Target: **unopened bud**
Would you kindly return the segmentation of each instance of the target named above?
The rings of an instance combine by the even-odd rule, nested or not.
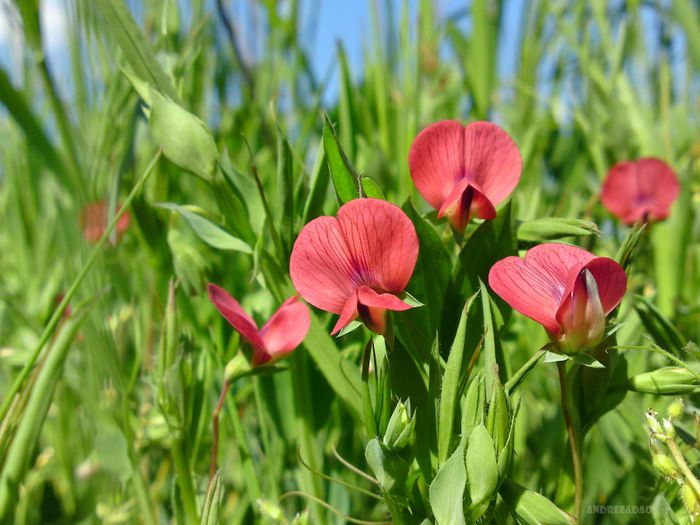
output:
[[[668,456],[664,454],[653,454],[652,459],[653,466],[665,477],[668,478],[675,479],[679,477],[679,473],[675,464],[673,460]]]
[[[656,420],[657,413],[650,409],[646,412],[645,416],[647,424],[653,435],[663,435],[664,433],[663,429],[657,419]]]
[[[629,378],[628,383],[628,390],[644,393],[648,393],[658,395],[681,395],[695,392],[700,386],[700,380],[699,376],[691,371],[681,367],[664,367],[653,371],[640,374]]]
[[[403,448],[410,444],[413,438],[415,423],[415,417],[411,414],[410,403],[405,404],[401,401],[399,401],[390,419],[385,433],[383,438],[383,442],[386,447],[394,450]]]
[[[284,515],[282,511],[278,505],[268,500],[262,498],[257,500],[257,505],[260,512],[261,516],[268,518],[277,522],[282,522],[284,519]]]
[[[252,365],[243,352],[238,352],[227,364],[225,368],[225,380],[230,383],[241,377],[252,370]]]
[[[683,412],[683,408],[684,408],[682,399],[678,398],[671,403],[668,408],[668,415],[669,419],[673,418],[677,418],[681,416]]]
[[[676,431],[674,426],[670,419],[664,419],[663,422],[663,427],[665,436],[669,439],[673,439],[676,435]]]
[[[696,493],[690,485],[685,482],[681,487],[681,496],[687,511],[693,518],[700,514],[700,502]]]

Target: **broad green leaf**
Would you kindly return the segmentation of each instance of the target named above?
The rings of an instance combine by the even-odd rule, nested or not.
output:
[[[163,150],[163,154],[172,162],[181,168],[205,179],[211,179],[217,169],[218,155],[216,144],[211,134],[202,121],[176,103],[151,89],[150,126],[155,140]]]
[[[483,422],[486,404],[486,390],[484,381],[482,375],[480,374],[473,377],[470,383],[462,403],[461,432],[462,433],[461,440],[465,447],[469,437],[474,428]]]
[[[184,218],[192,228],[201,240],[210,246],[216,249],[237,251],[248,254],[252,254],[253,250],[248,244],[225,231],[224,229],[185,207],[172,203],[158,203],[156,206],[176,212]]]
[[[681,354],[684,344],[684,338],[673,324],[652,302],[640,295],[635,295],[634,300],[634,307],[644,327],[658,345],[663,348],[668,350],[677,355]]]
[[[469,310],[477,295],[473,295],[463,308],[458,327],[451,348],[445,372],[443,376],[442,391],[439,408],[438,435],[438,465],[444,464],[450,454],[453,438],[455,416],[461,394],[460,385],[462,377],[463,358]]]
[[[277,201],[278,213],[277,218],[279,226],[279,230],[282,237],[282,241],[290,250],[293,235],[295,211],[294,208],[294,173],[293,158],[291,148],[281,129],[277,127],[277,177],[276,181],[277,193]],[[288,257],[289,252],[285,253]]]
[[[342,204],[359,197],[358,189],[359,179],[359,175],[348,159],[339,143],[331,122],[326,115],[323,131],[323,140],[324,148],[335,191],[340,202]]]
[[[529,525],[571,525],[575,523],[575,519],[570,515],[560,509],[551,501],[544,496],[536,492],[531,491],[513,481],[506,479],[502,484],[499,492],[503,500],[517,518],[519,522]]]
[[[485,426],[481,424],[473,429],[469,438],[466,454],[466,468],[471,505],[476,506],[491,499],[498,485],[499,474],[493,440]]]
[[[380,486],[385,491],[391,493],[401,493],[405,487],[409,464],[401,456],[389,450],[382,444],[378,438],[373,438],[368,444],[365,450],[365,458]]]
[[[464,458],[464,449],[461,444],[442,466],[431,484],[429,489],[430,505],[437,525],[465,525],[465,519],[463,506],[464,492],[467,480]]]

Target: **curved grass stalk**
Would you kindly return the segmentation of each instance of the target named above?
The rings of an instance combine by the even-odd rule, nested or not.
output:
[[[356,474],[366,479],[374,484],[379,485],[378,480],[356,467],[343,458],[337,451],[334,444],[332,447],[332,451],[336,459],[347,468]]]
[[[289,491],[281,496],[279,500],[280,502],[284,499],[295,496],[306,498],[312,500],[335,514],[341,517],[348,522],[360,525],[392,525],[392,522],[386,521],[372,521],[362,520],[348,516],[333,507],[324,501],[310,494],[299,491]]]
[[[320,477],[326,480],[356,491],[373,498],[382,501],[382,497],[372,492],[339,479],[335,478],[313,468],[304,461],[301,452],[300,448],[297,448],[297,457],[300,463],[308,470],[315,475]]]

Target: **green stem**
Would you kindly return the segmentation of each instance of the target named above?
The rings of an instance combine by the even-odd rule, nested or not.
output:
[[[117,223],[135,197],[144,186],[161,154],[160,148],[147,167],[144,173],[125,200],[122,206],[112,219],[91,253],[85,264],[49,320],[40,338],[21,371],[6,394],[0,409],[0,421],[3,421],[15,396],[22,386],[26,378],[34,366],[45,344],[49,341],[65,310],[80,286],[82,282],[96,260],[102,248],[109,238]]]
[[[520,384],[528,374],[546,353],[546,349],[541,349],[531,356],[531,357],[506,383],[504,387],[507,395],[510,395]]]
[[[566,376],[566,369],[565,362],[557,362],[561,392],[561,404],[567,430],[571,452],[574,472],[575,490],[574,518],[579,522],[582,510],[583,496],[583,477],[580,445],[578,441],[578,437],[571,415],[569,404],[569,394]]]
[[[194,524],[199,522],[199,517],[197,509],[194,487],[192,481],[192,477],[184,451],[184,442],[180,437],[173,440],[171,451],[176,473],[178,487],[179,487],[183,505],[188,522]]]
[[[677,444],[673,439],[667,439],[665,442],[669,449],[677,465],[686,479],[686,480],[691,486],[697,495],[700,496],[700,483],[687,464],[684,457]]]
[[[231,384],[227,379],[224,383],[220,396],[212,416],[212,444],[210,466],[209,477],[210,481],[213,479],[217,469],[218,450],[219,438],[219,422],[220,414],[224,404],[226,397],[231,385]]]
[[[136,465],[132,459],[132,478],[135,494],[141,508],[141,515],[144,521],[148,525],[157,525],[158,522],[154,514],[152,503],[150,499],[149,492],[141,471],[137,464]]]

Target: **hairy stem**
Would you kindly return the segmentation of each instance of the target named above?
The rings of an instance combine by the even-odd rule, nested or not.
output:
[[[230,383],[227,379],[224,383],[219,399],[212,415],[212,444],[210,466],[209,476],[210,480],[213,479],[217,469],[219,434],[219,421],[221,412],[227,395],[230,388]]]

